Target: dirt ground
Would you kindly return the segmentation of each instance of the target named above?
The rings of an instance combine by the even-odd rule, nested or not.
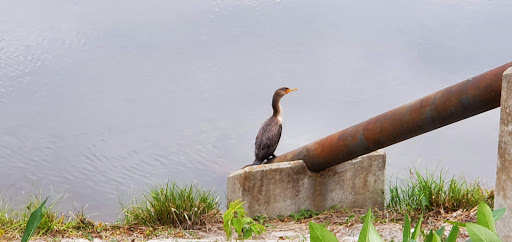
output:
[[[271,221],[267,223],[267,231],[261,235],[253,237],[253,241],[277,241],[281,240],[296,241],[309,241],[309,233],[308,224],[311,220],[316,223],[325,224],[330,231],[334,233],[340,242],[348,242],[357,241],[358,237],[363,225],[361,218],[367,212],[360,210],[354,210],[350,211],[339,211],[322,214],[313,218],[296,221],[290,218],[278,219]],[[444,213],[441,211],[436,211],[426,215],[426,219],[422,222],[422,230],[427,231],[436,230],[444,226],[446,237],[453,226],[445,220],[460,222],[476,222],[476,208],[471,211],[459,211],[452,213]],[[384,241],[402,241],[403,229],[403,216],[384,212],[374,211],[374,225]],[[200,234],[199,237],[208,240],[222,241],[226,239],[222,226],[219,225],[206,232]],[[469,238],[465,229],[461,227],[457,241],[464,241]],[[413,219],[413,225],[417,223],[417,219]]]
[[[318,223],[327,225],[328,229],[335,234],[339,241],[344,242],[357,241],[360,232],[362,228],[362,222],[361,218],[365,213],[365,211],[353,210],[351,211],[335,211],[322,214],[312,218],[295,221],[291,218],[283,218],[265,222],[268,231],[259,236],[254,236],[250,241],[309,241],[309,234],[308,223],[311,221]],[[142,227],[134,227],[126,228],[120,233],[99,233],[80,238],[70,238],[58,239],[62,241],[75,241],[86,242],[91,240],[96,241],[167,241],[226,241],[226,237],[222,225],[222,220],[197,230],[175,230],[169,233],[163,233],[160,235],[153,230],[149,233],[148,228]],[[422,222],[422,230],[429,232],[432,229],[436,230],[444,226],[446,237],[453,226],[445,220],[461,222],[476,222],[476,208],[470,211],[458,211],[451,213],[445,213],[441,211],[436,211],[425,215],[426,219]],[[374,217],[374,225],[384,241],[402,241],[403,219],[402,215],[387,212],[373,211]],[[462,227],[459,234],[458,241],[465,241],[468,237],[467,232]],[[53,239],[40,239],[35,241],[49,241]],[[413,219],[411,223],[416,224],[417,219]]]

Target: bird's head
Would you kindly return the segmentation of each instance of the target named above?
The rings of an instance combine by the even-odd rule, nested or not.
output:
[[[291,89],[290,89],[286,87],[282,87],[282,88],[277,89],[274,95],[276,95],[280,97],[281,97],[293,91],[299,90],[297,88]]]

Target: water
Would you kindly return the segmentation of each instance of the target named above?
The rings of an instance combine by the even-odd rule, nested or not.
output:
[[[388,1],[384,3],[369,3],[330,1],[154,1],[150,3],[133,1],[54,1],[0,2],[0,195],[16,204],[39,191],[46,195],[63,194],[67,196],[61,206],[62,211],[85,208],[94,220],[113,222],[120,217],[120,202],[128,203],[130,197],[169,180],[184,184],[194,183],[205,189],[212,189],[224,201],[227,175],[253,160],[254,138],[261,124],[271,113],[270,101],[274,90],[283,86],[300,89],[283,98],[284,120],[283,135],[276,154],[283,153],[502,64],[510,60],[509,44],[512,33],[504,31],[512,5],[506,1]],[[463,174],[470,179],[480,178],[491,187],[494,183],[499,117],[499,109],[478,116],[387,148],[387,177],[404,177],[411,166],[445,169],[451,174]]]

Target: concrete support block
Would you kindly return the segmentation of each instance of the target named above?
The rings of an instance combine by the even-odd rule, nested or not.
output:
[[[334,205],[340,205],[347,208],[359,208],[366,209],[371,208],[384,209],[385,164],[386,158],[384,151],[380,150],[337,165],[321,172],[310,172],[302,161],[296,161],[270,164],[248,167],[232,173],[228,176],[227,189],[227,204],[238,199],[248,202],[244,206],[249,216],[264,214],[270,217],[274,217],[278,215],[287,215],[302,209],[311,209],[317,211],[322,211],[330,208]]]
[[[497,171],[494,208],[501,208],[506,207],[507,211],[503,217],[496,223],[496,227],[499,237],[504,241],[512,241],[512,67],[506,70],[503,74],[501,97],[500,130],[498,144],[498,152]]]

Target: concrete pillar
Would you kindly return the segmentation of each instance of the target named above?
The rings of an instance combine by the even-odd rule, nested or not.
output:
[[[262,214],[272,217],[279,215],[287,215],[302,209],[310,209],[321,212],[339,204],[347,208],[357,208],[366,209],[370,207],[384,209],[385,163],[386,159],[385,153],[381,150],[374,152],[340,164],[320,172],[310,172],[302,161],[296,161],[270,164],[248,167],[232,173],[228,176],[227,189],[227,204],[238,199],[246,201],[245,208],[249,216],[254,216]]]
[[[498,145],[498,152],[497,171],[494,206],[496,209],[506,207],[507,211],[503,217],[497,222],[496,227],[499,237],[504,241],[512,241],[512,66],[503,73],[501,97],[500,131]]]

